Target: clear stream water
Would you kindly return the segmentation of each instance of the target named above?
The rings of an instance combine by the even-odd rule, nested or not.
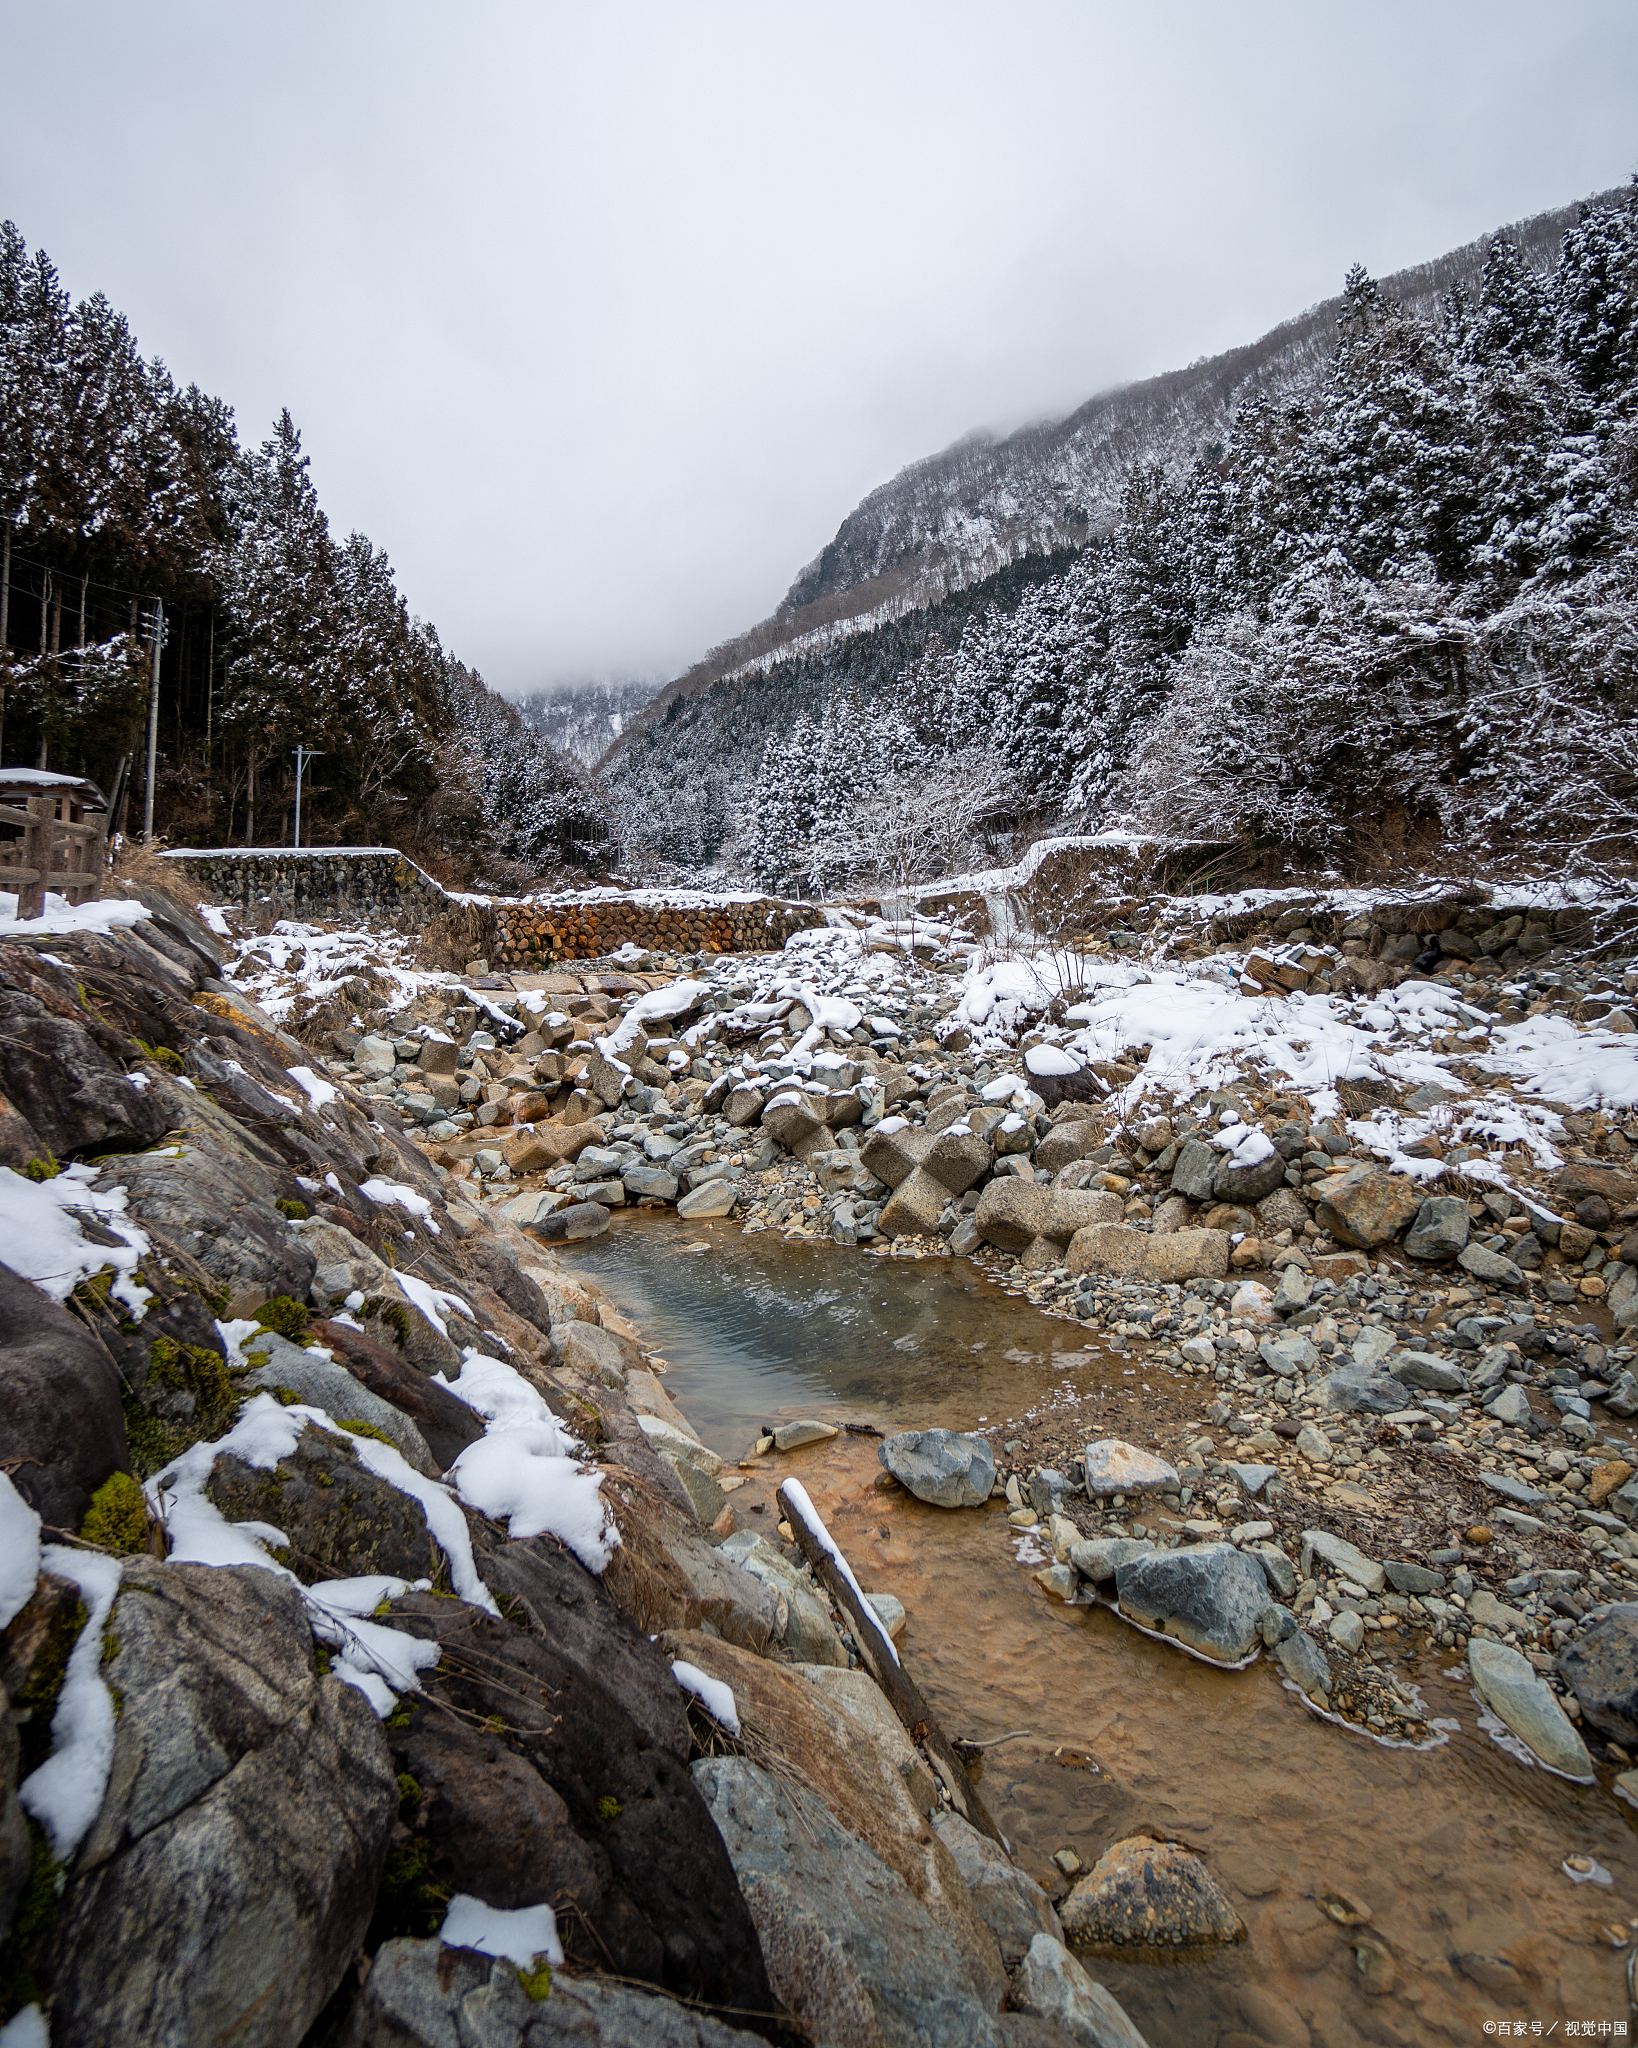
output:
[[[1208,1963],[1163,1967],[1093,1964],[1154,2048],[1350,2048],[1353,2043],[1474,2043],[1494,2024],[1614,2022],[1638,2029],[1627,2007],[1625,1960],[1602,1931],[1638,1917],[1638,1820],[1607,1789],[1577,1787],[1512,1759],[1481,1732],[1468,1680],[1451,1653],[1395,1661],[1421,1688],[1431,1714],[1460,1722],[1446,1747],[1422,1754],[1387,1748],[1311,1716],[1266,1663],[1224,1674],[1149,1640],[1102,1611],[1051,1602],[1018,1562],[1003,1507],[951,1513],[913,1501],[882,1474],[873,1439],[846,1434],[785,1459],[765,1460],[733,1500],[749,1526],[772,1531],[772,1490],[788,1471],[801,1477],[866,1587],[895,1593],[910,1614],[902,1652],[949,1734],[979,1740],[1026,1731],[988,1754],[982,1783],[988,1805],[1033,1874],[1062,1890],[1048,1858],[1067,1845],[1089,1866],[1114,1839],[1146,1829],[1186,1843],[1203,1856],[1247,1923],[1248,1941]],[[891,1261],[715,1223],[631,1217],[573,1255],[669,1363],[666,1388],[701,1436],[733,1465],[765,1423],[804,1415],[892,1428],[994,1424],[1036,1408],[1064,1389],[1103,1397],[1109,1432],[1143,1437],[1145,1423],[1199,1404],[1193,1383],[1142,1371],[1119,1352],[993,1286],[964,1261]],[[1572,1854],[1592,1856],[1614,1882],[1573,1884],[1560,1864]]]

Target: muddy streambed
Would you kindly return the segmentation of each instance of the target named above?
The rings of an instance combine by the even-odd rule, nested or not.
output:
[[[1031,1873],[1061,1894],[1051,1854],[1067,1846],[1089,1867],[1113,1839],[1149,1829],[1197,1849],[1236,1902],[1249,1939],[1210,1963],[1161,1968],[1093,1963],[1155,2048],[1236,2048],[1475,2041],[1493,2023],[1629,2023],[1624,1955],[1601,1930],[1638,1917],[1638,1840],[1607,1784],[1582,1789],[1513,1760],[1482,1733],[1467,1678],[1453,1653],[1383,1652],[1421,1688],[1431,1714],[1460,1723],[1444,1747],[1423,1754],[1390,1749],[1312,1717],[1265,1662],[1228,1675],[1147,1639],[1102,1611],[1051,1602],[1018,1562],[1003,1503],[959,1513],[923,1506],[885,1478],[872,1439],[848,1435],[764,1462],[732,1500],[748,1527],[773,1535],[773,1489],[788,1472],[801,1477],[867,1587],[896,1594],[910,1615],[903,1654],[952,1737],[1013,1739],[986,1753],[985,1799]],[[1101,1428],[1143,1444],[1158,1420],[1202,1412],[1206,1391],[1003,1293],[963,1261],[893,1261],[711,1224],[628,1218],[572,1261],[608,1291],[668,1363],[667,1391],[732,1470],[764,1423],[803,1416],[897,1427],[996,1425],[1073,1393],[1102,1395]],[[1574,1884],[1559,1866],[1567,1855],[1591,1855],[1614,1882]]]

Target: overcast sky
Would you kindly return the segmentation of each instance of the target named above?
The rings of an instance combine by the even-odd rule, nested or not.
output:
[[[1065,411],[1096,391],[1244,341],[1334,290],[1355,258],[1382,274],[1624,177],[1638,164],[1638,8],[1629,0],[1111,5],[1099,0],[881,0],[433,5],[400,0],[79,4],[8,9],[0,204],[79,295],[101,287],[177,374],[225,397],[252,439],[288,404],[334,526],[362,528],[389,552],[411,605],[504,691],[585,676],[670,673],[766,614],[865,491],[965,432]]]

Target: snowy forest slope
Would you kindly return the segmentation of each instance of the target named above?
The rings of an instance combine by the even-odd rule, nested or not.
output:
[[[1355,269],[1324,325],[1297,323],[1278,390],[1231,377],[1241,402],[1200,441],[1197,410],[1157,408],[1147,442],[1137,436],[1114,503],[1067,556],[1029,556],[990,580],[811,651],[768,654],[655,709],[665,722],[627,740],[609,777],[625,839],[674,858],[724,857],[766,884],[827,889],[848,881],[927,876],[963,845],[976,857],[1030,826],[1127,822],[1153,831],[1340,863],[1414,859],[1436,845],[1539,863],[1631,863],[1638,810],[1638,186],[1533,227],[1533,248],[1497,234],[1466,284],[1434,289],[1468,259],[1413,274],[1404,298]],[[765,737],[755,775],[744,773],[757,723]]]

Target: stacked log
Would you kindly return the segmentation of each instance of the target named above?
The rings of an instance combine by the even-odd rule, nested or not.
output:
[[[488,910],[494,928],[488,949],[490,960],[509,969],[530,968],[561,961],[603,958],[631,942],[646,951],[665,954],[779,951],[791,932],[823,924],[823,913],[812,906],[792,904],[772,898],[676,903],[629,898],[600,898],[589,900],[543,900],[493,904]]]

